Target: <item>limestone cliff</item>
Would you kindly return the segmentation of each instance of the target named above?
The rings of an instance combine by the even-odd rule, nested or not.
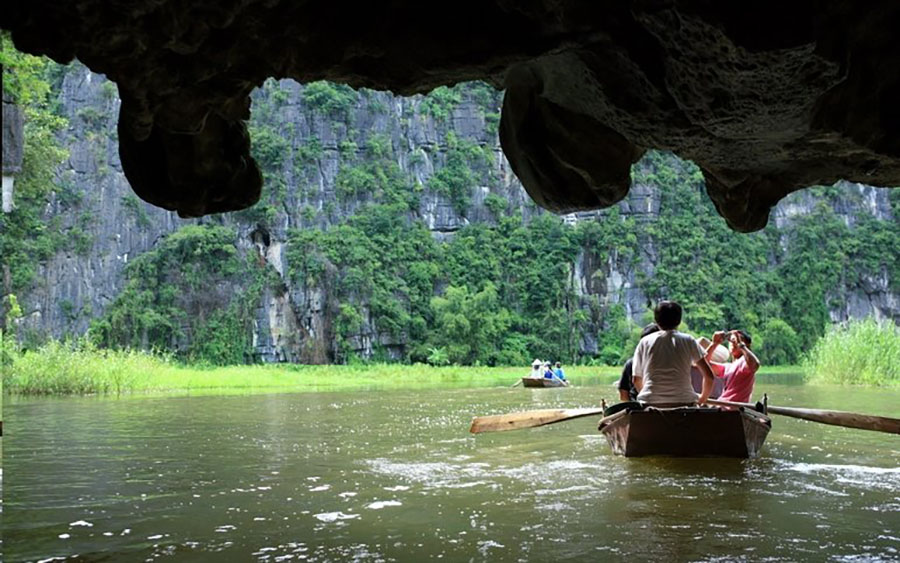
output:
[[[436,94],[403,98],[385,92],[340,90],[316,92],[291,81],[271,81],[255,93],[251,132],[256,156],[266,181],[260,203],[248,210],[187,221],[134,197],[124,176],[117,149],[116,120],[120,103],[115,85],[77,63],[69,67],[61,81],[60,107],[71,123],[65,139],[71,155],[59,175],[59,186],[45,212],[46,221],[82,234],[80,240],[41,265],[34,287],[21,296],[25,316],[19,323],[20,334],[38,333],[61,337],[85,332],[93,318],[101,317],[123,288],[123,269],[130,260],[154,247],[162,238],[185,224],[212,223],[234,226],[238,250],[277,273],[279,282],[265,284],[253,318],[252,343],[257,359],[267,362],[290,361],[322,362],[335,360],[335,320],[339,305],[329,287],[329,271],[318,284],[298,283],[289,275],[288,240],[294,230],[323,229],[340,223],[374,196],[354,186],[351,165],[362,165],[381,150],[414,187],[418,203],[409,211],[410,219],[422,222],[437,240],[447,240],[465,226],[496,221],[489,200],[506,202],[505,215],[520,211],[524,223],[545,212],[536,207],[514,175],[499,145],[497,125],[501,96],[485,86],[458,89],[444,101]],[[637,225],[636,254],[623,255],[615,247],[605,256],[583,249],[571,265],[569,282],[588,318],[578,334],[582,354],[595,355],[602,347],[596,336],[609,326],[611,306],[621,306],[626,317],[640,323],[650,298],[643,284],[657,272],[659,239],[641,233],[659,219],[662,187],[653,181],[654,162],[646,159],[634,165],[632,190],[617,206],[619,216]],[[828,308],[833,321],[868,315],[900,320],[900,300],[887,269],[877,275],[842,282]],[[882,221],[894,221],[887,190],[846,183],[834,210],[850,225],[861,210]],[[377,349],[389,357],[403,358],[405,339],[379,330],[368,313],[368,303],[359,303],[363,321],[348,341],[354,353],[370,358]],[[782,229],[811,211],[817,200],[806,191],[788,196],[773,212],[774,228]],[[433,180],[442,171],[459,164],[456,157],[463,159],[469,184],[462,186]],[[606,210],[562,216],[566,224],[609,220]],[[690,174],[692,168],[671,156],[657,154],[680,173]]]

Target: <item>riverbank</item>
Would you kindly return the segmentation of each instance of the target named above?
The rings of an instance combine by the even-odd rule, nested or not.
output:
[[[218,367],[182,365],[167,357],[134,351],[114,351],[89,348],[73,348],[51,343],[37,352],[7,354],[3,371],[3,388],[7,394],[31,395],[148,394],[159,395],[339,391],[374,389],[488,387],[513,386],[528,372],[528,366],[485,367],[471,366],[454,366],[438,367],[421,364],[310,365],[280,364]],[[611,384],[618,379],[622,368],[615,366],[571,366],[564,369],[573,386]],[[760,381],[801,383],[800,367],[795,366],[763,367],[759,376]]]
[[[88,357],[74,352],[81,357],[61,361],[36,354],[26,355],[10,366],[3,378],[4,391],[10,394],[33,395],[139,394],[169,395],[176,394],[222,394],[282,391],[301,392],[450,387],[484,387],[511,386],[529,372],[527,367],[488,367],[456,366],[438,367],[421,364],[311,365],[281,364],[215,367],[183,365],[150,355],[130,353],[114,353]],[[620,368],[577,366],[566,369],[567,377],[576,385],[611,382],[618,377]]]

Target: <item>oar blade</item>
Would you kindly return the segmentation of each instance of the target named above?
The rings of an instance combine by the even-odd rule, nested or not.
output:
[[[888,417],[849,412],[817,409],[782,407],[770,405],[767,408],[768,413],[791,417],[826,424],[851,428],[900,434],[900,419]],[[729,406],[755,408],[754,404],[715,400],[710,400],[708,403]]]
[[[775,407],[768,407],[770,413],[784,415],[820,423],[858,429],[883,432],[896,434],[900,434],[900,419],[850,412],[797,408]]]
[[[497,432],[536,427],[581,417],[602,414],[603,408],[583,408],[579,409],[546,409],[475,417],[470,428],[470,433]]]

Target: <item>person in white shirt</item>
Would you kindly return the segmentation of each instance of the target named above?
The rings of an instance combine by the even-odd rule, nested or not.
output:
[[[692,336],[676,331],[682,319],[682,307],[675,301],[660,301],[654,311],[654,316],[660,330],[641,339],[635,351],[632,364],[634,385],[639,392],[637,398],[639,402],[655,406],[672,406],[704,404],[708,399],[713,387],[714,379],[711,369],[705,358],[705,351]],[[703,377],[703,385],[699,397],[692,387],[690,372],[692,365],[696,365]]]
[[[540,359],[534,359],[532,365],[532,369],[528,377],[532,379],[541,379],[543,376],[542,363]]]

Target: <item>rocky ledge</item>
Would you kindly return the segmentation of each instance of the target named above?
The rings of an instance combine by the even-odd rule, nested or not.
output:
[[[705,0],[670,0],[621,2],[464,0],[429,10],[414,1],[350,3],[321,0],[160,0],[124,3],[105,0],[31,0],[0,12],[0,27],[11,31],[18,49],[66,63],[74,57],[117,82],[122,100],[118,126],[122,168],[136,193],[149,202],[188,217],[248,207],[258,199],[263,179],[248,150],[249,93],[269,76],[305,82],[322,79],[409,95],[465,80],[481,79],[506,90],[500,129],[503,148],[516,173],[536,203],[558,212],[607,207],[622,199],[630,189],[630,167],[648,148],[668,149],[699,164],[716,208],[736,231],[753,231],[765,226],[771,207],[791,191],[844,179],[879,186],[900,186],[900,43],[894,39],[900,6],[895,0],[743,3]]]

